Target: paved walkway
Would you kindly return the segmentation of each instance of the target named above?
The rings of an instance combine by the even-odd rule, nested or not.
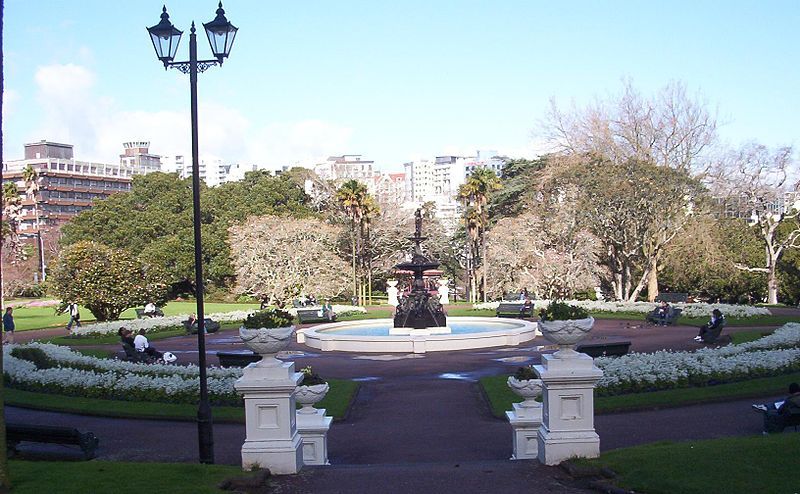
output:
[[[325,377],[357,379],[362,385],[347,419],[335,422],[329,433],[329,454],[332,467],[306,468],[300,475],[275,478],[272,484],[282,492],[497,492],[504,490],[559,493],[584,492],[583,487],[575,484],[558,469],[544,467],[533,461],[507,461],[511,454],[511,428],[506,422],[492,416],[476,382],[483,375],[511,374],[518,365],[538,362],[542,351],[550,350],[540,338],[523,346],[418,355],[323,353],[295,344],[289,348],[297,369],[310,364]],[[751,399],[732,402],[597,416],[596,427],[604,450],[664,440],[692,440],[760,433],[761,417],[750,410]],[[113,419],[6,408],[7,420],[46,424],[66,424],[96,433],[101,438],[99,459],[134,461],[192,462],[197,460],[197,429],[194,423]],[[631,339],[634,351],[651,351],[663,348],[690,349],[699,347],[692,340],[698,329],[680,326],[661,328],[628,321],[598,320],[591,337],[596,340]],[[239,451],[245,435],[243,425],[214,424],[216,463],[239,465]],[[154,342],[161,349],[176,352],[182,362],[197,360],[196,343],[192,336]],[[235,332],[228,331],[208,336],[209,352],[242,348]],[[37,453],[64,453],[64,448],[35,446]],[[34,332],[24,332],[17,336],[32,336]],[[735,328],[730,331],[743,331],[749,328]]]

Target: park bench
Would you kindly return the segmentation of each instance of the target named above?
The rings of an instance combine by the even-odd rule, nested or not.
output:
[[[6,423],[6,439],[8,449],[15,453],[18,444],[23,441],[30,442],[76,445],[80,447],[83,452],[86,459],[91,459],[96,456],[96,452],[99,442],[98,438],[91,432],[82,433],[75,428],[55,426],[37,425],[30,425],[11,423]]]
[[[671,304],[674,303],[686,303],[688,300],[688,293],[672,292],[666,292],[660,293],[655,297],[655,302],[659,302],[664,301]]]
[[[710,331],[703,337],[702,344],[711,345],[718,345],[720,346],[729,344],[733,341],[730,335],[721,335],[721,333],[726,324],[724,320],[717,328]]]
[[[320,308],[298,309],[297,314],[298,320],[300,324],[307,323],[330,322],[327,316],[320,306]]]
[[[672,325],[676,324],[683,310],[679,308],[670,308],[666,318],[663,321],[664,324],[668,325]],[[658,316],[658,310],[654,310],[646,316],[646,322],[654,324],[662,324],[662,319]]]
[[[136,317],[137,319],[141,319],[151,317],[145,313],[145,309],[143,308],[135,308]],[[153,314],[154,317],[163,317],[164,315],[163,310],[162,312],[161,308],[156,308],[155,312]]]
[[[794,427],[796,432],[800,426],[800,408],[788,404],[783,410],[779,411],[773,410],[764,413],[764,433],[780,433],[787,427]]]
[[[152,363],[155,359],[149,355],[143,352],[139,352],[131,345],[122,341],[122,346],[125,354],[121,358],[121,360],[130,362],[139,363]]]
[[[206,333],[214,333],[219,331],[220,327],[219,323],[209,318],[204,318],[204,328]],[[196,320],[190,327],[189,323],[189,319],[182,321],[182,323],[188,334],[197,334],[198,330],[198,325]]]
[[[576,351],[582,353],[586,354],[594,358],[604,356],[613,357],[622,356],[628,353],[631,343],[630,341],[616,341],[618,342],[596,343],[590,343],[580,344],[576,347]]]
[[[221,367],[245,367],[250,363],[259,361],[261,359],[261,355],[245,351],[239,352],[217,352],[217,356]]]
[[[533,317],[533,306],[531,305],[526,307],[521,303],[500,303],[496,311],[496,317],[514,317],[516,318]]]

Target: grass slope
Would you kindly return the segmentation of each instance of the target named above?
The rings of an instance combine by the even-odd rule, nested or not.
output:
[[[800,471],[797,454],[800,449],[800,436],[794,432],[764,436],[737,437],[702,441],[690,441],[678,443],[664,442],[611,451],[602,454],[601,458],[589,462],[611,468],[619,475],[617,483],[625,488],[650,494],[718,494],[781,493],[796,493],[800,484]]]
[[[159,492],[174,494],[218,494],[224,492],[216,487],[223,479],[249,476],[253,474],[242,472],[241,467],[232,466],[171,463],[139,463],[98,461],[82,462],[23,461],[11,460],[8,465],[14,494],[41,494],[46,493],[75,494],[98,493],[135,494]]]
[[[800,372],[783,375],[705,387],[685,388],[610,396],[595,397],[595,411],[599,413],[682,406],[698,403],[730,400],[744,398],[785,394],[791,382],[800,382]],[[507,375],[484,377],[480,381],[494,416],[505,419],[505,411],[512,409],[512,404],[523,401],[507,387]]]
[[[57,395],[24,391],[6,387],[4,391],[5,404],[12,406],[88,415],[129,418],[167,420],[195,421],[198,407],[192,404],[174,404],[153,402],[108,400]],[[352,381],[328,379],[331,389],[324,399],[317,404],[316,408],[326,408],[326,415],[339,419],[344,418],[358,388],[358,383]],[[215,422],[225,422],[244,423],[244,407],[214,406],[212,414]]]

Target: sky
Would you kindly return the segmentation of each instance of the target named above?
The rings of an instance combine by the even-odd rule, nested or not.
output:
[[[225,0],[226,17],[240,29],[228,61],[199,75],[200,154],[231,162],[258,163],[272,167],[307,163],[330,155],[361,154],[385,171],[401,171],[403,162],[440,155],[473,155],[479,148],[514,157],[531,157],[544,149],[542,123],[552,98],[562,107],[581,106],[620,92],[626,79],[647,96],[674,80],[685,84],[689,93],[703,98],[718,120],[721,140],[732,147],[754,140],[772,147],[798,144],[797,116],[800,112],[800,66],[799,61],[800,5],[799,1],[677,1],[405,0],[401,2],[303,0],[299,2],[264,0]],[[116,163],[124,141],[149,140],[153,154],[190,154],[189,80],[177,70],[165,70],[156,57],[145,28],[157,24],[163,3],[149,0],[5,0],[4,31],[3,158],[22,159],[24,143],[47,140],[74,144],[76,159]],[[166,4],[172,23],[184,32],[177,59],[188,60],[188,33],[191,22],[209,22],[215,16],[215,1],[171,0]],[[199,58],[212,58],[203,30],[198,33]]]

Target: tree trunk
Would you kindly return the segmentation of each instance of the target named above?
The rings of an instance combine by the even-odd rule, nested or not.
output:
[[[356,268],[356,253],[355,230],[354,224],[351,233],[352,260],[353,282],[353,298],[357,300],[358,294],[358,286]]]
[[[487,302],[487,287],[488,259],[486,248],[486,232],[484,227],[481,232],[481,242],[482,274],[482,300],[484,303]]]
[[[768,276],[768,297],[767,304],[777,304],[778,302],[777,293],[778,295],[778,280],[776,270],[776,263],[773,262],[769,267]]]
[[[658,282],[657,266],[658,262],[655,258],[652,263],[651,270],[649,274],[648,281],[648,302],[654,302],[659,293]]]

